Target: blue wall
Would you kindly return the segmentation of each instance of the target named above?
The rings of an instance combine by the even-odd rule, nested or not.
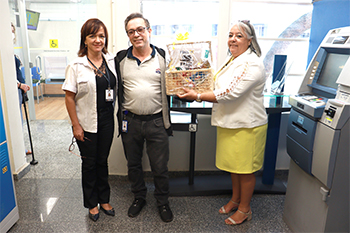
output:
[[[309,64],[311,60],[328,31],[332,29],[341,27],[350,26],[350,0],[322,0],[313,3],[313,10],[311,26],[310,35],[308,58],[307,63]]]

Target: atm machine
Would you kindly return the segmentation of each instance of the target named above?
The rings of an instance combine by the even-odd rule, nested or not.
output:
[[[349,232],[349,161],[350,153],[349,149],[350,141],[350,33],[350,27],[331,29],[324,39],[311,61],[297,95],[291,96],[289,102],[292,107],[288,121],[287,132],[287,152],[291,158],[283,218],[293,232]]]

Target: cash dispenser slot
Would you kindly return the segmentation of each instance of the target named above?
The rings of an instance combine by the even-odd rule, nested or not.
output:
[[[306,116],[292,109],[289,117],[287,131],[287,152],[293,160],[297,164],[307,173],[311,174],[312,161],[313,151],[313,146],[316,128],[317,122],[313,119]]]
[[[300,130],[306,134],[307,134],[307,130],[306,129],[302,127],[298,124],[296,122],[292,122],[292,125]]]

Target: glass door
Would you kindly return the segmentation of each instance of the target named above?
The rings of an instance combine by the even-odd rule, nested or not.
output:
[[[26,84],[30,85],[31,89],[28,93],[29,116],[31,120],[36,120],[34,99],[39,99],[39,104],[46,99],[42,98],[42,91],[44,96],[51,97],[64,97],[65,93],[61,88],[65,78],[65,68],[69,62],[76,58],[79,49],[81,25],[88,19],[97,17],[97,0],[32,0],[28,1],[24,0],[8,0],[9,4],[11,21],[15,27],[16,33],[16,40],[14,44],[14,54],[21,60],[22,66],[22,72],[25,78]],[[34,81],[32,77],[40,76],[40,79]],[[32,71],[40,74],[32,76]],[[41,89],[37,84],[32,83],[40,82]],[[39,91],[35,91],[38,87]]]
[[[29,48],[27,28],[26,10],[25,2],[17,0],[9,0],[9,5],[10,11],[11,23],[14,27],[15,31],[14,36],[15,34],[14,41],[14,54],[21,62],[21,66],[22,76],[24,77],[26,84],[31,87],[31,91],[27,91],[28,99],[29,117],[32,121],[36,119],[35,114],[34,99],[31,73],[30,68]]]

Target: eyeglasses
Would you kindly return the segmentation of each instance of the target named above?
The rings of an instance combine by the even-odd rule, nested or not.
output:
[[[87,157],[81,156],[79,155],[73,152],[73,151],[75,148],[76,139],[73,135],[72,140],[72,141],[68,149],[69,152],[77,156],[82,158],[86,158]],[[83,138],[91,142],[91,140],[89,138],[85,137]]]
[[[132,29],[131,29],[127,31],[127,35],[130,37],[134,35],[136,31],[139,35],[146,33],[145,32],[145,30],[150,28],[148,27],[138,27],[136,30]]]

